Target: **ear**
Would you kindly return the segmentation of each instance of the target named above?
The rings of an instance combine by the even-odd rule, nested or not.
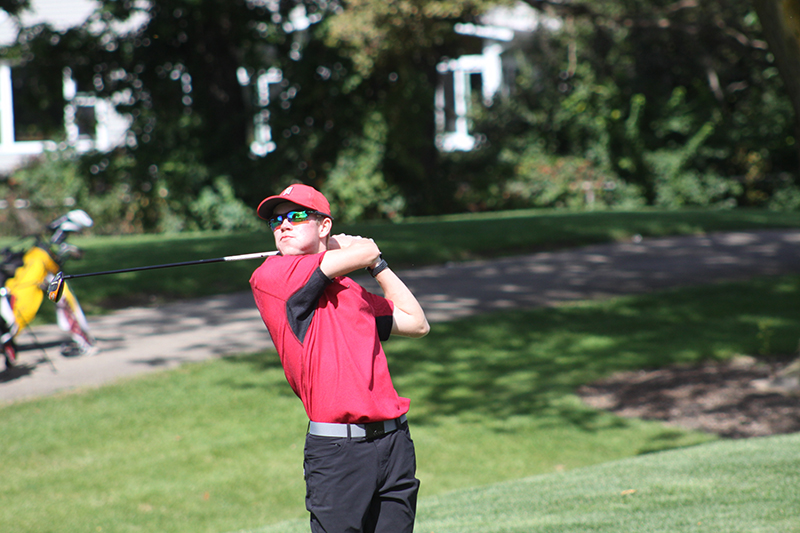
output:
[[[319,235],[322,240],[326,239],[330,236],[332,229],[332,219],[328,217],[323,217],[318,226],[319,230]]]

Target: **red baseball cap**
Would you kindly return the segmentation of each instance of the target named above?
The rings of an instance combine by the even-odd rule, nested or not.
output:
[[[323,194],[311,186],[300,184],[294,184],[283,190],[279,195],[271,196],[263,200],[259,205],[257,209],[257,213],[260,218],[267,220],[272,216],[275,207],[279,204],[285,202],[291,202],[299,205],[322,213],[331,218],[330,211],[330,204]]]

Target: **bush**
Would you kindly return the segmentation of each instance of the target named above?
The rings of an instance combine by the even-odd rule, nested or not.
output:
[[[3,234],[28,234],[41,231],[47,223],[71,209],[81,208],[93,218],[94,226],[86,233],[103,234],[127,234],[144,232],[149,226],[163,229],[167,225],[180,229],[186,226],[185,217],[178,212],[174,213],[167,201],[168,189],[162,181],[138,181],[134,179],[135,160],[126,151],[116,151],[105,154],[95,153],[78,155],[69,149],[42,154],[16,170],[6,180],[0,192],[5,199],[18,199],[16,203],[24,208],[16,212],[16,217],[6,213],[0,219]]]
[[[33,159],[6,178],[0,193],[7,204],[2,221],[2,233],[10,235],[32,234],[41,232],[47,223],[73,208],[84,208],[81,201],[88,196],[85,183],[81,178],[75,155],[70,152],[48,152],[37,158]]]
[[[379,113],[373,113],[368,119],[362,137],[350,143],[350,147],[340,153],[336,164],[322,187],[322,191],[330,201],[334,217],[339,221],[347,223],[364,219],[385,217],[395,221],[402,218],[405,202],[397,187],[388,186],[381,168],[385,149],[387,125]]]
[[[202,189],[198,197],[190,206],[190,211],[198,228],[204,230],[223,230],[228,231],[245,229],[250,230],[258,229],[259,225],[254,209],[247,206],[235,196],[233,187],[229,176],[220,176],[214,179],[213,186],[208,186]]]
[[[790,183],[777,189],[772,195],[768,204],[768,209],[775,211],[800,211],[800,188]]]
[[[506,207],[561,207],[577,209],[634,208],[644,205],[644,199],[636,187],[628,185],[614,174],[603,170],[587,159],[572,156],[558,157],[543,154],[539,149],[534,148],[526,151],[520,158],[512,178],[505,182],[502,188],[502,194],[505,200]]]

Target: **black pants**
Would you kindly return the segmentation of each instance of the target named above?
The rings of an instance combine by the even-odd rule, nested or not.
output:
[[[335,438],[306,435],[304,469],[307,489],[306,506],[311,514],[311,529],[313,533],[339,533],[352,532],[375,533],[409,533],[413,531],[419,482],[415,477],[416,463],[414,445],[407,426],[373,440],[361,438]]]

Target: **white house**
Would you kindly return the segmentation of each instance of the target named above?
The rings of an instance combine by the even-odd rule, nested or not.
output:
[[[525,3],[517,2],[513,7],[501,6],[492,9],[479,18],[479,24],[456,24],[455,31],[460,34],[473,36],[482,40],[482,53],[462,56],[454,59],[445,59],[436,66],[440,76],[435,95],[436,145],[441,151],[470,151],[477,145],[477,136],[472,132],[469,118],[472,95],[473,80],[479,82],[484,105],[490,105],[498,92],[508,87],[503,71],[513,70],[513,63],[502,55],[518,39],[543,28],[554,31],[561,27],[560,20],[545,17]]]
[[[129,120],[115,112],[113,103],[97,97],[90,93],[79,91],[69,69],[63,69],[63,94],[66,104],[63,110],[63,143],[79,151],[108,150],[127,141]],[[25,85],[13,81],[25,76],[14,64],[0,61],[0,174],[7,174],[28,158],[60,147],[55,141],[37,132],[37,128],[26,128],[24,116],[31,116],[21,107],[25,105],[17,92]],[[14,43],[21,27],[28,27],[45,22],[59,32],[83,24],[100,5],[94,0],[31,0],[31,8],[21,13],[19,17],[12,17],[0,10],[0,46],[7,46]],[[141,19],[130,22],[118,31],[129,31],[142,23]]]

